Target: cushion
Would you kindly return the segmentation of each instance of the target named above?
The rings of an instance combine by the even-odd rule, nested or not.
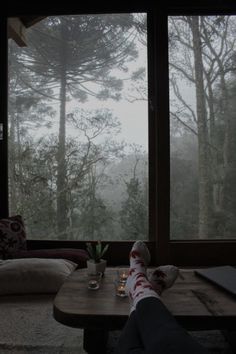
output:
[[[0,295],[15,294],[56,293],[69,275],[73,272],[77,265],[76,263],[67,260],[59,259],[48,259],[28,258],[26,259],[18,259],[0,260]]]
[[[13,252],[20,250],[24,250],[27,248],[26,245],[26,234],[24,224],[21,216],[20,215],[16,215],[11,217],[0,219],[0,258],[5,258]]]
[[[79,268],[86,267],[86,262],[89,257],[86,251],[82,249],[66,248],[61,248],[59,249],[43,249],[23,251],[18,251],[13,253],[8,257],[11,258],[45,258],[66,259],[71,261],[77,263],[77,264]]]

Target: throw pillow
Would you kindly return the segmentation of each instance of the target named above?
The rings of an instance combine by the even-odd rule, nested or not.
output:
[[[78,264],[67,260],[59,259],[50,259],[28,258],[26,259],[18,259],[0,260],[0,295],[15,294],[32,294],[39,293],[41,294],[56,293],[69,275],[74,271]]]
[[[26,236],[24,224],[21,216],[20,215],[16,215],[11,217],[0,219],[0,258],[5,258],[13,252],[20,250],[24,250],[27,248],[26,243]]]
[[[55,249],[44,249],[28,250],[18,251],[11,254],[10,258],[43,258],[62,259],[66,259],[71,261],[77,263],[78,267],[82,268],[87,266],[86,261],[89,259],[88,254],[85,250],[81,249],[71,248],[59,248]]]

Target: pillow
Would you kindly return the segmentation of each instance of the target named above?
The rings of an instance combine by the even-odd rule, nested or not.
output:
[[[69,275],[74,271],[78,264],[67,260],[57,259],[26,258],[28,259],[18,259],[0,260],[0,295],[15,294],[30,294],[41,293],[45,294],[50,293],[56,293]]]
[[[69,248],[60,248],[58,249],[39,249],[35,250],[19,251],[13,253],[8,257],[11,258],[45,258],[62,259],[66,259],[76,263],[81,268],[86,267],[86,261],[89,259],[88,254],[85,250],[81,249]]]
[[[16,215],[11,217],[0,219],[0,258],[5,258],[13,252],[20,250],[24,250],[27,248],[26,243],[26,234],[24,224],[21,216],[20,215]]]

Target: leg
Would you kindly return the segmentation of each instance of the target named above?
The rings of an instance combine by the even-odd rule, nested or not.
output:
[[[161,301],[160,296],[164,289],[172,285],[176,278],[177,274],[176,267],[170,266],[163,266],[161,271],[155,272],[151,282],[148,280],[146,272],[146,256],[148,251],[142,243],[139,241],[134,244],[130,254],[130,274],[127,280],[126,286],[126,290],[132,302],[131,313],[135,312],[136,328],[136,332],[140,336],[142,345],[144,349],[144,354],[202,354],[208,352],[196,342],[177,322]],[[166,272],[163,278],[162,271]]]
[[[145,349],[145,353],[150,354],[158,353],[163,354],[204,354],[208,351],[204,348],[189,335],[177,322],[169,311],[159,299],[152,297],[146,297],[145,299],[141,300],[137,303],[135,312],[136,314],[136,323]]]
[[[141,340],[140,334],[138,329],[137,326],[136,311],[132,311],[132,312],[122,332],[118,341],[118,343],[115,349],[115,354],[144,354],[144,349]]]

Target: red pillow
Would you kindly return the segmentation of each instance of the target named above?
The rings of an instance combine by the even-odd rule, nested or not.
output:
[[[27,246],[26,245],[26,234],[24,225],[22,217],[20,215],[16,215],[11,217],[0,219],[0,258],[6,258],[14,252],[18,251],[19,250],[26,250]]]

